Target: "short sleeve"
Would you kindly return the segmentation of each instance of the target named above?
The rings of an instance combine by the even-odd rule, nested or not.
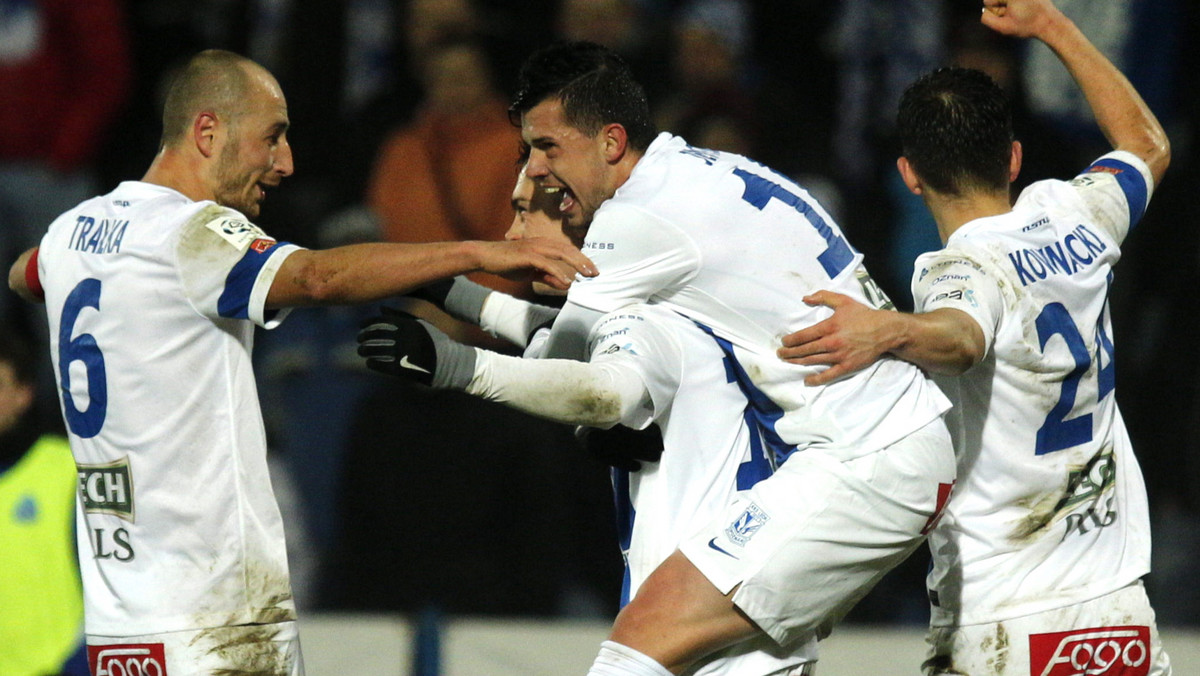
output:
[[[916,312],[930,312],[937,309],[950,308],[965,312],[978,323],[985,337],[985,352],[990,349],[1004,311],[1004,302],[999,281],[994,273],[965,253],[950,248],[918,257],[912,283],[912,289]]]
[[[701,263],[698,246],[679,227],[632,205],[610,201],[597,212],[584,243],[583,251],[595,264],[600,273],[596,277],[575,279],[568,296],[570,301],[580,306],[606,313],[637,303],[646,302],[662,292],[675,290],[691,280]]]
[[[672,403],[681,381],[682,361],[679,345],[669,328],[655,322],[635,308],[609,313],[595,325],[589,338],[590,362],[599,365],[610,365],[635,374],[640,378],[649,396],[639,406],[625,414],[620,423],[635,429],[644,429],[667,411]]]
[[[284,260],[300,247],[274,240],[236,211],[213,204],[203,208],[182,227],[176,249],[177,264],[184,293],[197,312],[209,318],[246,319],[266,328],[275,328],[283,319],[288,311],[269,312],[265,307],[267,296],[275,276]]]
[[[1131,153],[1123,151],[1115,151],[1098,158],[1082,173],[1069,182],[1079,196],[1092,222],[1099,226],[1118,244],[1122,243],[1131,229],[1139,222],[1147,207],[1154,187],[1149,168],[1141,159]]]

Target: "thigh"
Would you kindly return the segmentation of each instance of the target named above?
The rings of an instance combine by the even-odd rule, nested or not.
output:
[[[1168,676],[1171,672],[1169,658],[1161,643],[1153,612],[1142,585],[1138,583],[1088,602],[1000,622],[960,627],[935,627],[929,633],[930,656],[923,666],[925,676],[948,674],[986,674],[990,676],[1073,676],[1077,674],[1092,676]]]
[[[221,627],[128,637],[87,636],[89,668],[94,676],[205,676],[236,673],[250,673],[274,676],[305,676],[295,621],[275,624]]]

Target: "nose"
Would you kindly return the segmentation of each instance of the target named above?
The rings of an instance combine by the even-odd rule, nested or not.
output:
[[[525,223],[520,213],[514,215],[513,221],[510,227],[505,233],[504,238],[507,241],[513,241],[523,239],[524,235]]]
[[[530,178],[544,178],[550,174],[546,160],[545,153],[533,148],[524,169],[526,175]]]
[[[282,176],[285,177],[292,175],[294,171],[294,163],[292,150],[285,136],[281,141],[276,154],[274,165],[274,170]]]

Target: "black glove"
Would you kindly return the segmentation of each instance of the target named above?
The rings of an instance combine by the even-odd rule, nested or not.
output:
[[[643,462],[658,462],[663,452],[663,442],[661,433],[657,425],[653,424],[643,430],[635,430],[622,425],[617,425],[609,429],[582,427],[576,428],[576,435],[586,451],[601,462],[612,467],[630,472],[640,471]]]
[[[451,279],[432,283],[409,292],[409,296],[430,302],[456,319],[476,326],[480,325],[480,316],[484,302],[493,289],[476,283],[463,276],[458,276]]]
[[[366,365],[373,370],[424,385],[442,389],[464,389],[473,377],[476,357],[474,348],[457,343],[431,324],[406,313],[384,306],[381,315],[364,321],[357,337],[359,343],[358,354],[366,360]]]

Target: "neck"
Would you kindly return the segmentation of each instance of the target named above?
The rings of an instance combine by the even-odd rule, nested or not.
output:
[[[173,189],[194,201],[213,199],[212,191],[208,189],[202,178],[202,168],[193,164],[176,150],[166,147],[161,149],[142,179],[144,182]]]
[[[965,224],[980,218],[1000,215],[1010,212],[1012,208],[1007,190],[991,192],[976,191],[962,195],[951,195],[941,194],[926,188],[924,194],[925,202],[937,225],[943,245],[952,234]]]

